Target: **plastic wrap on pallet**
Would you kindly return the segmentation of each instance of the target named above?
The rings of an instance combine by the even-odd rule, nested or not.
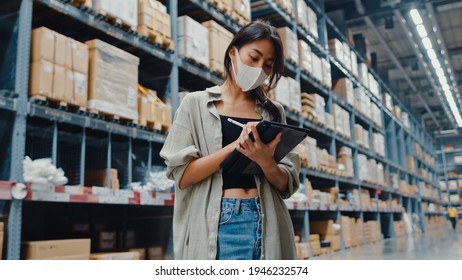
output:
[[[351,72],[354,77],[358,77],[358,66],[357,57],[356,53],[352,50],[350,54],[351,60]]]
[[[138,119],[137,106],[137,95],[138,73],[139,58],[100,40],[97,39],[85,42],[90,48],[90,60],[88,108],[136,121]]]
[[[137,0],[93,0],[93,9],[98,12],[100,10],[107,12],[108,15],[115,17],[121,20],[126,24],[132,27],[137,27],[138,5]]]
[[[348,44],[349,43],[343,42],[343,51],[344,59],[343,59],[345,67],[350,73],[352,68],[351,65],[351,50]]]
[[[311,74],[313,70],[312,67],[312,60],[311,55],[312,55],[310,46],[304,41],[299,39],[298,43],[298,47],[299,59],[298,63],[301,70]]]
[[[281,38],[281,40],[283,44],[284,53],[284,57],[295,63],[299,63],[299,58],[297,40],[297,35],[288,27],[282,27],[277,29],[278,32]]]
[[[273,92],[274,92],[274,96],[275,100],[297,112],[301,112],[302,110],[300,91],[300,84],[292,78],[288,77],[281,77],[281,78]]]
[[[343,49],[343,45],[340,40],[336,39],[338,38],[333,38],[328,41],[329,52],[332,54],[333,58],[334,57],[343,64],[345,64],[344,59],[345,58]]]
[[[316,80],[320,82],[324,81],[323,80],[323,66],[321,58],[320,58],[316,55],[313,52],[312,54],[312,65],[313,75]]]
[[[308,15],[308,10],[307,12],[308,7],[305,1],[303,0],[297,0],[297,21],[304,29],[309,30]]]
[[[317,18],[317,14],[309,7],[307,7],[307,15],[309,31],[311,33],[314,38],[318,39],[319,37],[318,33]]]
[[[183,56],[194,60],[198,63],[202,64],[208,67],[210,66],[209,61],[209,40],[208,29],[199,23],[188,16],[182,16],[178,18],[179,31],[178,36],[179,50],[179,54]]]
[[[362,83],[367,89],[369,85],[368,78],[368,68],[366,64],[364,63],[359,63],[358,66],[358,78],[361,83]]]
[[[229,31],[214,21],[210,19],[209,21],[203,22],[202,25],[208,28],[209,47],[210,65],[210,69],[214,71],[218,71],[224,74],[224,62],[225,52],[229,44],[232,40],[233,34]]]
[[[331,72],[331,68],[330,64],[328,60],[323,58],[322,60],[321,58],[322,64],[322,82],[328,89],[332,88],[332,81]]]

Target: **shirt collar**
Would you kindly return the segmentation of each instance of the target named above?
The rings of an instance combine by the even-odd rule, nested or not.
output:
[[[205,90],[208,94],[208,103],[222,100],[221,91],[220,86],[216,85],[217,86],[210,87]],[[262,105],[260,101],[257,99],[256,101],[255,112],[259,113],[262,117],[264,119],[270,119],[268,114],[266,110],[264,110]]]

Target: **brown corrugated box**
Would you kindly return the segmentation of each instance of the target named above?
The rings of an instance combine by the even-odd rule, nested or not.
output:
[[[154,122],[158,121],[157,118],[157,111],[156,113],[157,108],[155,102],[156,104],[156,100],[155,98],[157,95],[156,91],[144,88],[145,87],[139,86],[138,87],[138,111],[139,119],[145,121]]]
[[[106,187],[108,184],[108,179],[110,182],[111,188],[114,189],[119,189],[120,185],[119,186],[118,173],[117,169],[110,169],[110,172],[108,177],[107,169],[102,169],[100,170],[96,170],[86,171],[85,176],[85,185],[88,186],[97,186]]]
[[[0,222],[0,232],[4,231],[4,223],[2,222]]]
[[[49,29],[44,27],[40,27],[32,31],[32,35],[31,60],[32,62],[36,61],[45,60],[49,62],[53,62],[54,58],[55,50],[55,32]]]
[[[340,235],[336,234],[329,234],[321,237],[322,240],[326,240],[330,242],[331,244],[330,248],[334,251],[336,251],[340,250],[341,245],[340,244]]]
[[[299,63],[298,44],[297,39],[297,35],[288,27],[280,27],[282,28],[277,28],[277,31],[280,37],[283,44],[284,53],[284,57],[288,59],[297,64]]]
[[[52,97],[53,87],[53,69],[54,67],[52,63],[47,61],[42,60],[40,61],[36,61],[31,63],[30,70],[30,96],[37,95],[42,95]]]
[[[147,248],[147,259],[150,260],[162,260],[164,259],[164,255],[162,246],[153,246],[155,247],[151,247]]]
[[[83,74],[88,75],[89,67],[89,47],[85,44],[81,42],[74,40],[70,38],[67,38],[66,43],[66,67],[73,70]]]
[[[210,65],[210,69],[224,73],[224,63],[223,65],[226,50],[233,37],[232,33],[213,20],[208,20],[210,21],[203,22],[202,25],[208,28],[209,32],[208,34],[209,38],[209,47]]]
[[[53,88],[52,93],[53,91],[52,97],[56,99],[61,101],[65,101],[66,100],[65,89],[65,83],[66,75],[64,66],[54,65],[53,82]]]
[[[65,240],[55,240],[35,241],[23,242],[23,249],[24,259],[32,260],[73,259],[89,259],[90,253],[90,239],[69,239]]]
[[[333,220],[327,220],[323,221],[310,221],[310,232],[318,234],[335,234],[333,226],[334,222]]]
[[[75,71],[73,72],[74,78],[74,83],[73,98],[74,104],[80,106],[85,107],[87,106],[88,86],[88,74],[83,74]]]
[[[129,252],[137,252],[139,255],[139,259],[141,260],[145,260],[146,258],[146,248],[131,248],[130,247]]]
[[[55,34],[55,39],[54,58],[53,60],[54,64],[64,67],[65,65],[66,67],[66,52],[67,48],[66,47],[67,37],[61,34],[54,32]]]
[[[137,106],[137,96],[138,70],[139,58],[100,40],[96,39],[85,42],[89,47],[90,60],[89,73],[89,84],[87,108],[96,110],[100,112],[121,117],[127,119],[137,121],[138,117]]]
[[[300,260],[309,259],[310,257],[310,243],[295,243],[296,247],[297,255]]]
[[[140,259],[139,252],[133,251],[129,252],[123,252],[111,253],[113,252],[107,253],[94,253],[90,255],[90,259],[93,260],[138,260]]]
[[[170,16],[166,11],[166,7],[161,3],[157,1],[145,0],[139,0],[138,3],[138,29],[142,28],[146,28],[151,29],[159,33],[168,38],[171,38],[171,20]]]

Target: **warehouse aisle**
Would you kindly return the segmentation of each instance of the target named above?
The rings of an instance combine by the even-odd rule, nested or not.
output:
[[[312,258],[316,260],[405,260],[429,260],[431,259],[458,260],[462,259],[462,230],[459,226],[458,232],[454,233],[450,228],[431,231],[425,235],[405,237],[393,239],[389,239],[376,243],[345,250],[344,252],[338,252]]]

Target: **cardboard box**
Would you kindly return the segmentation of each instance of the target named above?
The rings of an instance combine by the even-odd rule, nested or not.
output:
[[[333,251],[337,251],[340,250],[341,246],[341,242],[340,235],[336,234],[332,235],[331,234],[320,237],[322,238],[320,239],[324,241],[329,241],[331,245],[330,247]]]
[[[55,48],[55,32],[49,29],[44,27],[33,29],[32,33],[31,62],[43,60],[50,62],[54,62]]]
[[[55,32],[55,42],[54,53],[54,57],[53,61],[55,65],[58,65],[64,67],[66,66],[66,49],[67,51],[66,45],[67,37],[58,33]]]
[[[166,8],[160,1],[143,0],[138,1],[138,30],[141,34],[146,36],[148,31],[152,31],[156,34],[160,34],[167,38],[171,38],[171,17],[167,12]]]
[[[323,81],[323,66],[322,61],[318,56],[313,53],[312,54],[312,63],[313,77],[317,80],[321,82]]]
[[[181,56],[193,59],[198,63],[202,64],[208,67],[210,66],[209,51],[209,40],[208,29],[188,16],[182,16],[178,18],[179,33],[178,35],[179,53]]]
[[[34,241],[24,242],[22,248],[23,246],[23,251],[24,259],[31,260],[40,260],[63,259],[76,259],[82,257],[81,259],[89,259],[90,253],[90,239],[68,239],[66,240],[56,240]]]
[[[117,18],[121,20],[126,24],[133,27],[137,27],[137,23],[138,7],[137,0],[93,0],[92,2],[94,10],[98,12],[103,11],[112,16]]]
[[[88,45],[72,39],[68,37],[66,43],[67,46],[66,65],[68,68],[88,76],[89,66],[89,49]]]
[[[4,234],[4,232],[2,231],[0,231],[0,260],[2,260],[3,250]]]
[[[88,85],[88,78],[87,74],[83,74],[75,71],[73,72],[74,78],[73,83],[74,81],[73,100],[73,104],[83,107],[87,107]]]
[[[164,255],[162,246],[153,246],[155,247],[151,247],[147,248],[147,256],[148,260],[162,260],[164,259]]]
[[[129,251],[131,252],[105,253],[94,253],[90,255],[90,260],[139,260],[140,258],[139,252],[135,251]]]
[[[296,243],[296,249],[298,258],[301,260],[309,259],[310,257],[310,243]]]
[[[51,97],[53,96],[53,73],[54,67],[52,63],[47,61],[41,60],[43,61],[36,61],[31,63],[30,70],[30,88],[29,90],[30,96],[37,95],[41,95]]]
[[[137,252],[139,255],[139,259],[142,260],[146,260],[146,248],[132,248],[128,250],[130,251],[128,252]]]
[[[65,73],[64,84],[64,97],[63,101],[65,101],[71,104],[74,104],[74,91],[75,87],[74,80],[74,71],[70,69],[65,68],[64,73]]]
[[[232,33],[213,20],[210,20],[202,23],[208,30],[209,50],[210,65],[210,69],[216,71],[223,73],[225,72],[224,65],[225,52],[233,37]]]
[[[3,232],[4,230],[4,223],[2,222],[0,222],[0,232]]]
[[[340,78],[342,79],[335,80],[333,83],[333,92],[334,92],[349,104],[354,105],[354,94],[353,85],[350,79],[348,78]]]
[[[85,185],[88,186],[96,186],[105,187],[109,185],[111,186],[111,189],[119,189],[118,171],[115,169],[111,169],[108,177],[107,169],[102,169],[100,170],[96,170],[86,171],[85,174]]]
[[[236,12],[241,16],[248,21],[250,21],[251,15],[251,9],[250,0],[233,0],[233,3],[232,10]]]
[[[66,74],[64,66],[54,65],[53,82],[52,96],[53,98],[61,101],[65,101],[66,99],[65,88],[65,84]]]
[[[334,225],[334,221],[332,220],[327,220],[323,221],[310,221],[310,232],[318,234],[326,235],[329,234],[333,234],[335,233],[333,225]]]
[[[90,56],[89,79],[88,102],[86,107],[108,114],[117,116],[131,120],[138,121],[137,103],[138,67],[139,62],[139,58],[100,40],[97,39],[85,42],[89,47]]]
[[[414,173],[415,173],[415,166],[414,157],[412,156],[407,156],[406,159],[407,167],[409,172]]]
[[[304,41],[302,40],[298,40],[298,49],[299,59],[298,64],[302,71],[306,71],[308,73],[312,73],[312,60],[311,56],[312,54],[310,46]]]
[[[284,53],[284,57],[291,61],[295,63],[299,62],[298,48],[297,39],[297,34],[292,31],[289,27],[280,27],[282,28],[277,28],[277,30],[283,44]]]
[[[150,96],[146,96],[140,93],[138,93],[138,109],[139,119],[144,121],[155,122],[156,120],[156,109],[155,102]]]

